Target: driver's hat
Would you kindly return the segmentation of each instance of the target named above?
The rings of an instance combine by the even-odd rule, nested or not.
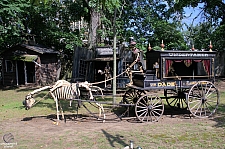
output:
[[[135,46],[136,44],[135,40],[134,42],[133,40],[130,44],[132,47],[132,45]]]

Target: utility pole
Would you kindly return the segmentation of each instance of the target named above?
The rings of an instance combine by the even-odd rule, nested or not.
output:
[[[113,37],[114,35],[113,40],[113,103],[116,103],[116,74],[117,70],[116,66],[117,68],[116,55],[116,34],[117,36],[116,29],[116,15],[117,11],[116,7],[114,13],[113,28]]]

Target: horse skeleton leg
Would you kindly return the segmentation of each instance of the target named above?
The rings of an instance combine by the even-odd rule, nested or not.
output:
[[[101,116],[101,112],[103,112],[103,122],[105,122],[105,116],[104,109],[102,105],[103,104],[96,103],[97,107],[98,105],[99,113],[99,120]]]
[[[59,112],[58,105],[59,107],[58,102],[58,101],[55,97],[51,91],[50,92],[51,96],[53,97],[56,105],[57,119],[59,122]]]
[[[59,115],[58,104],[58,100],[55,101],[56,105],[57,116],[57,120],[59,121]]]
[[[62,107],[61,102],[58,100],[61,113],[62,117],[63,121],[64,119],[64,115]]]

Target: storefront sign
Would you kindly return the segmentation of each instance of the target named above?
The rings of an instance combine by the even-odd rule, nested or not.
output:
[[[96,47],[97,55],[113,55],[113,48],[111,47],[98,47],[97,49]],[[118,48],[116,48],[116,54],[118,54]]]

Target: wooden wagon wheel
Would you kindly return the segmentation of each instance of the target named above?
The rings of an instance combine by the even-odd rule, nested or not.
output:
[[[133,88],[131,88],[127,90],[123,96],[123,97],[120,103],[125,104],[136,104],[136,103],[141,96],[145,94],[146,94],[144,90],[140,90]],[[134,112],[134,109],[130,106],[121,106],[123,107],[123,111],[121,115],[121,116],[125,116],[123,115],[127,114],[127,116],[130,116],[130,111],[132,111],[132,108]]]
[[[131,89],[127,90],[123,96],[122,102],[124,103],[131,104],[135,104],[141,96],[145,94],[145,91],[144,90],[140,90],[133,88],[129,88]]]
[[[198,82],[192,86],[188,94],[188,108],[189,110],[193,115],[194,116],[202,118],[206,118],[212,116],[215,112],[218,107],[219,101],[219,94],[218,90],[212,82],[206,81],[200,81]]]
[[[135,106],[135,110],[136,116],[141,122],[155,122],[159,120],[163,114],[164,110],[164,105],[161,98],[156,95],[148,94],[149,95],[144,95],[140,98],[138,100]]]
[[[176,93],[177,95],[178,96],[171,99],[172,98],[166,98],[166,101],[167,103],[172,109],[177,110],[183,110],[187,109],[187,104],[186,99],[185,90],[180,90]]]

